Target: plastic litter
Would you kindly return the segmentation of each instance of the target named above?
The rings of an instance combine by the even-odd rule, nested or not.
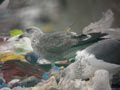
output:
[[[39,59],[39,57],[36,53],[32,52],[29,52],[31,53],[27,53],[25,56],[25,59],[32,64],[36,64],[38,59]]]
[[[62,70],[66,67],[63,66],[61,66],[60,69]]]
[[[53,67],[52,65],[52,69],[55,71],[58,71],[59,69],[59,67],[58,67],[54,65]]]
[[[12,90],[10,88],[6,87],[5,88],[1,88],[0,90]]]
[[[35,86],[41,88],[41,90],[49,90],[51,88],[57,88],[57,84],[56,80],[54,76],[52,76],[47,80],[39,83]]]
[[[28,53],[33,51],[33,49],[31,45],[31,40],[29,38],[25,37],[21,38],[17,41],[14,43],[14,46],[16,53],[24,55]]]
[[[28,53],[33,51],[33,49],[31,45],[31,40],[27,37],[22,36],[24,35],[18,35],[14,36],[10,38],[7,40],[9,42],[6,47],[5,45],[4,48],[8,48],[5,50],[8,51],[9,49],[9,52],[15,52],[15,53],[24,55]],[[9,46],[9,48],[7,47],[8,46]]]
[[[14,36],[18,35],[23,34],[23,31],[20,29],[15,29],[10,31],[10,36]]]
[[[21,35],[16,35],[18,36],[11,37],[6,41],[5,42],[1,42],[0,45],[0,49],[1,47],[0,52],[12,52],[17,54],[21,54],[24,55],[30,52],[33,52],[33,49],[31,45],[31,40],[29,38],[25,37],[21,37]]]
[[[32,87],[27,89],[25,90],[43,90],[39,87]]]
[[[47,73],[48,72],[45,72],[42,77],[42,79],[46,80],[48,76]]]
[[[3,42],[4,40],[4,38],[0,37],[0,42]]]
[[[18,77],[22,79],[23,78],[25,77],[23,76],[35,76],[40,79],[42,79],[42,76],[45,71],[42,69],[38,67],[34,66],[33,65],[26,62],[23,62],[19,60],[13,60],[5,62],[2,66],[1,71],[3,73],[3,77],[5,80],[7,84],[10,80],[11,82],[11,79],[16,79]]]
[[[43,59],[39,58],[37,61],[38,64],[43,64],[41,65],[47,64],[51,64],[51,62],[45,59]]]
[[[21,60],[25,60],[25,57],[23,55],[19,55],[15,53],[7,52],[2,52],[4,53],[0,52],[0,61],[3,62],[11,60],[16,60],[17,59]]]
[[[20,81],[20,79],[13,79],[9,82],[8,83],[8,87],[12,87],[12,86]]]
[[[34,80],[33,80],[25,82],[19,83],[18,86],[23,87],[33,87],[40,82],[39,78],[38,80],[36,79]]]
[[[6,83],[1,79],[0,80],[0,89],[3,88],[8,87]]]
[[[25,88],[19,87],[15,87],[11,90],[27,90]]]
[[[0,52],[14,52],[15,54],[14,47],[14,46],[12,42],[5,41],[7,42],[1,42],[0,45],[0,49],[1,47]]]

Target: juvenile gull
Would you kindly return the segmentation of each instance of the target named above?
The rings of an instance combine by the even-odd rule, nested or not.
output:
[[[94,75],[92,74],[94,74],[96,70],[103,69],[107,70],[110,74],[110,79],[112,79],[112,76],[118,72],[119,70],[120,72],[120,41],[118,40],[110,39],[106,39],[108,40],[103,40],[96,43],[92,45],[81,51],[79,51],[77,52],[76,61],[68,66],[63,72],[62,76],[63,76],[66,81],[69,80],[76,79],[74,78],[83,79],[87,79],[92,76]]]
[[[64,60],[69,59],[74,57],[77,50],[80,49],[84,48],[88,45],[94,42],[96,42],[103,39],[103,38],[100,37],[106,35],[104,34],[100,34],[102,33],[93,34],[95,33],[89,34],[93,37],[88,38],[88,36],[83,34],[79,35],[77,33],[71,32],[67,32],[63,31],[59,32],[43,33],[39,28],[35,27],[30,27],[26,29],[26,34],[31,38],[32,44],[32,45],[34,49],[41,57],[51,61]]]

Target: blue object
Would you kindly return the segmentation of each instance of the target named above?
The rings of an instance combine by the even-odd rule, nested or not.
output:
[[[0,84],[2,84],[4,82],[1,78],[0,80]]]
[[[28,81],[21,83],[19,83],[16,87],[18,86],[23,87],[33,87],[40,82],[39,78],[38,80],[34,80]]]
[[[46,80],[48,76],[47,73],[48,72],[45,72],[42,77],[42,79]]]
[[[0,80],[0,88],[8,87],[6,83],[1,79]]]
[[[21,83],[19,84],[17,85],[21,87],[25,86]]]
[[[36,64],[37,61],[39,57],[36,53],[32,52],[29,53],[28,52],[25,56],[25,59],[32,64]]]
[[[57,66],[53,66],[52,69],[58,71],[59,69],[59,67]]]
[[[2,83],[0,87],[1,88],[8,87],[5,83]]]

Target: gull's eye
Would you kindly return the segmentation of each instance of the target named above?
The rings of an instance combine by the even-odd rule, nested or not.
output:
[[[31,33],[32,35],[33,31],[32,28],[30,28],[26,29],[27,34],[28,33]]]

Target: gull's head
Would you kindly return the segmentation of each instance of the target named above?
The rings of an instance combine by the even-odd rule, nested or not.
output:
[[[25,29],[26,36],[28,36],[32,41],[36,40],[44,35],[44,33],[42,32],[43,31],[38,28],[38,27],[32,26]]]
[[[45,34],[41,31],[43,30],[41,30],[37,27],[33,26],[26,28],[26,33],[31,34],[38,34],[42,35]]]
[[[41,31],[43,30],[40,30],[38,27],[32,26],[25,29],[25,36],[27,36],[31,41],[32,47],[35,49],[36,49],[36,46],[39,42],[39,39],[45,34]],[[36,51],[38,50],[35,50],[35,52]]]

